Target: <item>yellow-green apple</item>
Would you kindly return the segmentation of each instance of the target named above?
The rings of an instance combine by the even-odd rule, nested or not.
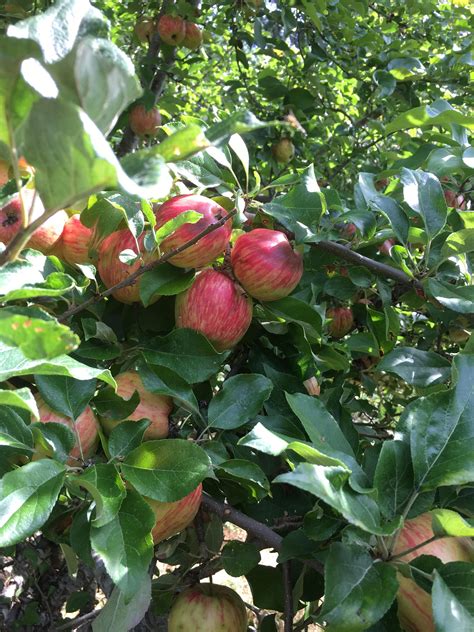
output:
[[[295,148],[290,138],[282,138],[273,145],[271,149],[274,159],[279,163],[286,163],[290,161],[293,157],[295,152]]]
[[[160,17],[157,26],[157,31],[162,41],[167,44],[173,46],[177,46],[182,43],[186,35],[185,22],[180,16],[164,15]]]
[[[94,414],[90,406],[87,406],[74,423],[71,418],[65,416],[61,413],[55,411],[47,405],[39,394],[35,395],[38,406],[40,421],[44,423],[49,422],[59,423],[68,427],[73,431],[76,437],[76,444],[70,452],[70,460],[67,462],[73,465],[77,465],[77,459],[81,459],[81,448],[83,457],[86,459],[90,458],[96,451],[99,439],[98,427],[98,423]],[[79,438],[81,447],[77,443],[77,438]]]
[[[245,604],[237,593],[228,587],[211,583],[207,584],[199,584],[184,591],[177,597],[170,611],[168,622],[168,632],[185,632],[189,631],[198,632],[246,632],[248,624],[247,614]]]
[[[134,30],[136,36],[139,41],[143,43],[149,41],[155,32],[156,28],[156,25],[154,21],[149,19],[143,19],[138,21],[135,25]]]
[[[231,348],[243,337],[251,323],[252,317],[252,300],[224,273],[208,268],[198,274],[190,288],[176,297],[176,327],[193,329],[206,336],[216,349],[220,351]]]
[[[135,421],[146,418],[152,422],[145,432],[144,439],[162,439],[168,437],[169,427],[169,415],[173,407],[173,403],[170,397],[153,393],[146,389],[138,373],[133,371],[127,371],[115,376],[117,387],[117,394],[122,398],[127,400],[131,398],[135,391],[139,393],[140,401],[136,409],[125,419]],[[121,422],[102,418],[101,423],[103,428],[108,433]]]
[[[326,316],[330,320],[329,327],[329,331],[332,336],[336,338],[340,338],[346,335],[353,327],[353,316],[351,308],[339,307],[327,309]]]
[[[93,231],[82,223],[80,219],[80,214],[76,213],[69,217],[64,226],[61,236],[54,249],[54,253],[65,261],[70,264],[82,264],[93,263],[93,260],[89,254],[89,249],[93,233]]]
[[[163,502],[148,498],[145,498],[155,513],[156,523],[152,531],[153,542],[156,544],[179,533],[191,524],[199,509],[202,498],[202,486],[200,483],[197,488],[180,500],[173,502]]]
[[[189,49],[194,50],[198,49],[201,45],[203,40],[203,35],[201,29],[195,23],[189,22],[185,22],[185,36],[182,42],[181,41],[181,46],[185,47]]]
[[[147,109],[143,104],[137,104],[132,109],[130,113],[129,120],[130,127],[134,133],[140,136],[157,136],[161,124],[161,115],[158,108],[154,107]]]
[[[158,229],[166,223],[186,211],[195,211],[203,215],[196,223],[185,223],[162,241],[160,247],[165,254],[189,241],[209,226],[227,215],[227,211],[221,206],[212,200],[204,196],[191,194],[176,196],[168,200],[161,205],[154,208],[156,219],[156,228]],[[229,241],[233,223],[229,220],[220,227],[203,237],[195,244],[170,259],[170,263],[180,268],[202,267],[213,261],[216,257],[223,253]]]
[[[294,251],[285,234],[280,231],[262,228],[258,228],[238,237],[232,250],[231,257],[232,268],[237,279],[244,289],[253,297],[262,301],[274,301],[288,296],[300,281],[303,271],[302,255]]]
[[[143,242],[145,236],[143,232],[137,239],[139,250],[137,250],[137,245],[134,237],[128,229],[122,229],[111,234],[103,240],[99,248],[98,269],[101,278],[105,286],[109,288],[125,280],[143,265],[157,259],[159,255],[156,251],[149,252],[144,249]],[[116,300],[129,304],[140,300],[139,288],[140,276],[133,284],[115,290],[112,294]],[[141,258],[136,259],[131,265],[121,262],[119,258],[120,253],[125,250],[131,250],[136,254],[141,253]],[[158,300],[159,296],[155,296],[151,302]]]
[[[397,596],[398,606],[398,615],[403,629],[409,632],[435,632],[432,611],[431,596],[426,592],[411,579],[398,574],[399,584],[400,585]],[[472,544],[468,538],[443,537],[408,553],[399,559],[408,562],[422,555],[435,556],[444,563],[459,561],[472,562],[474,558]],[[399,535],[393,554],[396,555],[413,548],[433,537],[432,522],[432,515],[428,512],[406,522]]]

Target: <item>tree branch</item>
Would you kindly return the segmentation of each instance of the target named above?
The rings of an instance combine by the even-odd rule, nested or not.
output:
[[[290,563],[288,561],[282,564],[283,577],[284,599],[284,632],[292,632],[293,628],[293,600],[291,580],[290,571]]]

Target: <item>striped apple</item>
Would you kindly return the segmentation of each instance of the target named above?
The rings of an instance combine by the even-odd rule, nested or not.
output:
[[[189,241],[209,226],[227,215],[227,211],[217,203],[206,197],[199,195],[180,195],[170,199],[155,209],[157,223],[156,227],[159,228],[185,211],[196,211],[204,216],[195,223],[186,223],[181,226],[163,241],[160,246],[161,250],[165,254]],[[223,253],[229,241],[233,223],[229,220],[222,226],[202,238],[195,244],[170,259],[170,263],[181,268],[200,268],[210,263]]]
[[[269,229],[259,228],[238,237],[232,250],[231,259],[232,268],[237,279],[244,289],[253,297],[261,301],[274,301],[288,296],[298,284],[302,276],[303,270],[302,256],[293,249],[284,233]]]
[[[72,465],[77,465],[77,459],[81,459],[81,449],[84,459],[90,458],[95,452],[97,448],[99,439],[98,427],[98,423],[94,414],[90,406],[87,406],[74,423],[72,419],[63,415],[63,414],[55,411],[47,405],[39,394],[35,395],[38,406],[40,421],[44,423],[49,422],[59,423],[70,428],[80,440],[81,447],[76,442],[76,446],[71,451],[68,463]]]
[[[330,318],[329,329],[330,334],[335,338],[340,338],[344,336],[352,329],[354,321],[351,308],[339,307],[327,309],[326,316],[329,320]]]
[[[170,611],[168,622],[168,632],[180,632],[190,630],[194,632],[246,632],[248,623],[246,607],[239,595],[229,587],[210,583],[208,584],[200,584],[183,591],[177,598]]]
[[[155,544],[167,539],[179,533],[191,524],[199,509],[202,497],[202,486],[200,483],[197,488],[180,500],[173,502],[162,502],[149,498],[145,498],[155,513],[156,523],[152,531],[153,540]]]
[[[128,229],[122,229],[111,234],[103,240],[99,249],[98,268],[101,279],[106,287],[110,288],[129,277],[144,264],[148,263],[159,258],[157,251],[149,252],[145,251],[143,244],[145,234],[143,232],[137,239],[140,252],[143,256],[130,265],[121,262],[119,258],[120,253],[125,250],[131,250],[137,254],[137,245],[134,237]],[[120,302],[131,304],[140,300],[139,288],[140,276],[134,283],[116,290],[111,295]],[[155,296],[151,302],[156,302],[160,296]]]
[[[151,423],[144,434],[144,440],[155,439],[162,439],[167,437],[169,432],[169,415],[173,407],[173,403],[172,398],[150,392],[145,388],[141,379],[138,373],[132,371],[128,371],[115,376],[117,387],[117,394],[122,398],[127,400],[131,398],[135,391],[139,393],[140,401],[134,412],[127,417],[127,420],[137,421],[144,418],[150,419]],[[121,421],[115,421],[103,418],[101,424],[107,434],[111,433],[112,429],[121,423]]]
[[[89,255],[89,248],[93,233],[93,231],[82,223],[80,219],[80,214],[73,214],[65,223],[61,236],[54,249],[55,254],[71,265],[76,264],[82,264],[93,263],[93,259]]]
[[[398,578],[400,586],[397,596],[398,606],[398,615],[403,629],[409,632],[435,632],[435,627],[432,612],[431,596],[426,592],[411,579],[398,574]],[[408,553],[399,559],[408,562],[422,555],[429,555],[437,557],[444,563],[459,561],[470,562],[474,560],[472,545],[468,538],[443,537]],[[432,522],[432,515],[428,512],[406,522],[400,534],[393,551],[394,555],[413,548],[433,537]]]
[[[188,290],[177,296],[175,309],[176,323],[177,328],[189,328],[199,332],[206,336],[216,349],[220,351],[231,348],[243,337],[251,323],[252,317],[252,302],[228,276],[221,272],[208,268],[199,273]]]

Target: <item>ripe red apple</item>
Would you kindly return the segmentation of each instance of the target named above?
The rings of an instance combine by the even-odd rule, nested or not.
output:
[[[129,120],[130,127],[134,133],[140,136],[151,136],[155,137],[158,133],[161,123],[161,115],[159,111],[156,107],[147,110],[143,104],[137,104],[131,109]]]
[[[221,351],[232,347],[243,337],[251,323],[252,317],[252,302],[229,277],[221,272],[209,268],[199,273],[190,288],[177,296],[175,312],[176,316],[176,327],[181,328],[191,328],[201,333],[207,337],[217,350]]]
[[[446,203],[449,207],[457,208],[461,210],[466,210],[466,201],[463,195],[458,194],[454,191],[450,189],[444,189],[444,195]]]
[[[273,145],[271,150],[274,158],[278,163],[286,163],[290,161],[293,157],[295,152],[295,148],[290,138],[281,138],[278,142]]]
[[[231,257],[231,262],[234,273],[238,281],[251,296],[261,301],[274,301],[288,296],[298,284],[302,276],[303,270],[303,263],[302,256],[294,251],[284,232],[261,228],[244,234],[238,237],[232,250]]]
[[[431,603],[431,596],[420,587],[413,580],[398,574],[400,587],[397,595],[398,607],[398,615],[404,630],[408,632],[435,632]],[[470,562],[474,560],[473,555],[472,544],[468,538],[445,537],[430,543],[400,558],[407,563],[421,555],[429,555],[437,557],[444,563],[456,561],[463,561]],[[434,536],[431,525],[432,517],[430,513],[425,513],[414,519],[406,521],[392,553],[396,555],[412,548]]]
[[[329,331],[332,336],[336,338],[340,338],[346,335],[353,327],[353,316],[351,308],[339,307],[328,309],[326,313],[327,318],[331,320],[329,327]]]
[[[165,43],[172,46],[179,46],[183,41],[186,34],[185,22],[180,16],[164,15],[159,18],[157,29],[161,40]]]
[[[378,249],[379,253],[384,254],[382,255],[390,256],[390,252],[392,247],[397,243],[394,239],[387,239],[380,245]]]
[[[137,38],[140,42],[148,42],[152,37],[156,29],[155,21],[147,19],[142,19],[144,20],[140,20],[135,24],[134,31]]]
[[[171,397],[156,394],[146,390],[138,373],[131,371],[126,371],[114,377],[117,383],[117,394],[124,399],[129,400],[136,390],[140,397],[140,401],[136,409],[125,419],[137,421],[144,418],[150,419],[151,423],[145,432],[144,437],[145,440],[154,439],[162,439],[168,437],[169,427],[169,415],[173,407],[173,403]],[[101,422],[104,429],[108,434],[122,422],[108,419],[102,419]]]
[[[105,286],[109,288],[124,280],[141,267],[142,264],[145,264],[157,259],[158,255],[156,251],[150,252],[145,251],[143,244],[145,234],[143,232],[137,239],[140,253],[142,254],[142,258],[137,260],[130,265],[120,262],[119,257],[120,253],[125,250],[131,250],[137,254],[137,248],[135,239],[128,229],[122,229],[111,234],[103,240],[99,249],[98,270],[101,278]],[[139,289],[140,276],[133,284],[116,290],[112,294],[116,300],[125,303],[132,303],[140,300]],[[155,296],[152,302],[156,302],[160,296]]]
[[[73,420],[51,409],[44,401],[38,393],[35,397],[37,402],[41,422],[53,422],[62,424],[68,427],[74,432],[75,425],[82,449],[82,453],[85,459],[90,458],[96,451],[99,439],[98,428],[98,423],[94,414],[90,406],[86,407],[74,424]],[[77,465],[77,459],[81,459],[81,451],[78,444],[70,452],[70,460],[67,462],[71,465]]]
[[[156,227],[157,229],[184,212],[189,210],[196,211],[204,216],[195,224],[189,223],[184,224],[168,237],[161,242],[160,248],[163,253],[167,253],[192,239],[210,225],[227,215],[227,211],[217,203],[206,197],[199,195],[179,195],[168,200],[160,206],[154,209],[157,222]],[[229,220],[222,226],[205,236],[192,246],[170,259],[170,263],[178,267],[185,268],[195,267],[200,268],[210,263],[218,256],[223,253],[229,241],[233,223]]]
[[[179,533],[191,524],[199,509],[202,497],[202,486],[200,483],[197,488],[180,500],[173,502],[163,502],[148,498],[145,498],[155,513],[156,523],[152,531],[153,540],[155,544],[167,539]]]
[[[49,253],[60,238],[64,225],[67,219],[67,214],[61,210],[56,213],[48,219],[40,226],[35,231],[28,242],[26,247],[34,248],[45,254]],[[0,241],[7,245],[21,229],[22,222],[21,217],[21,206],[19,193],[6,203],[0,210]],[[35,220],[44,213],[44,207],[40,199],[33,190],[24,188],[22,192],[23,199],[27,214],[33,205],[30,215],[30,222]]]
[[[54,249],[55,254],[71,265],[76,264],[82,264],[93,263],[93,259],[89,255],[89,246],[93,235],[93,231],[82,223],[80,219],[80,214],[73,214],[65,223],[61,237]]]
[[[346,223],[342,228],[340,231],[341,235],[344,239],[350,240],[356,235],[357,229],[356,225],[353,223]]]
[[[236,592],[224,585],[210,584],[199,584],[184,591],[178,596],[170,611],[168,622],[168,632],[184,632],[190,630],[194,632],[246,632],[248,623],[246,608],[244,603]]]
[[[182,42],[181,41],[181,46],[185,47],[189,49],[194,50],[198,49],[201,45],[203,40],[203,35],[201,29],[194,23],[189,22],[185,22],[185,36]]]

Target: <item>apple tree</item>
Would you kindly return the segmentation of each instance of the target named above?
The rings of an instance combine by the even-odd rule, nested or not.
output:
[[[452,632],[474,630],[474,448],[474,206],[472,6],[463,0],[401,2],[333,0],[183,0],[156,2],[96,0],[15,0],[0,7],[0,581],[2,630],[186,630],[231,632],[293,630]]]

